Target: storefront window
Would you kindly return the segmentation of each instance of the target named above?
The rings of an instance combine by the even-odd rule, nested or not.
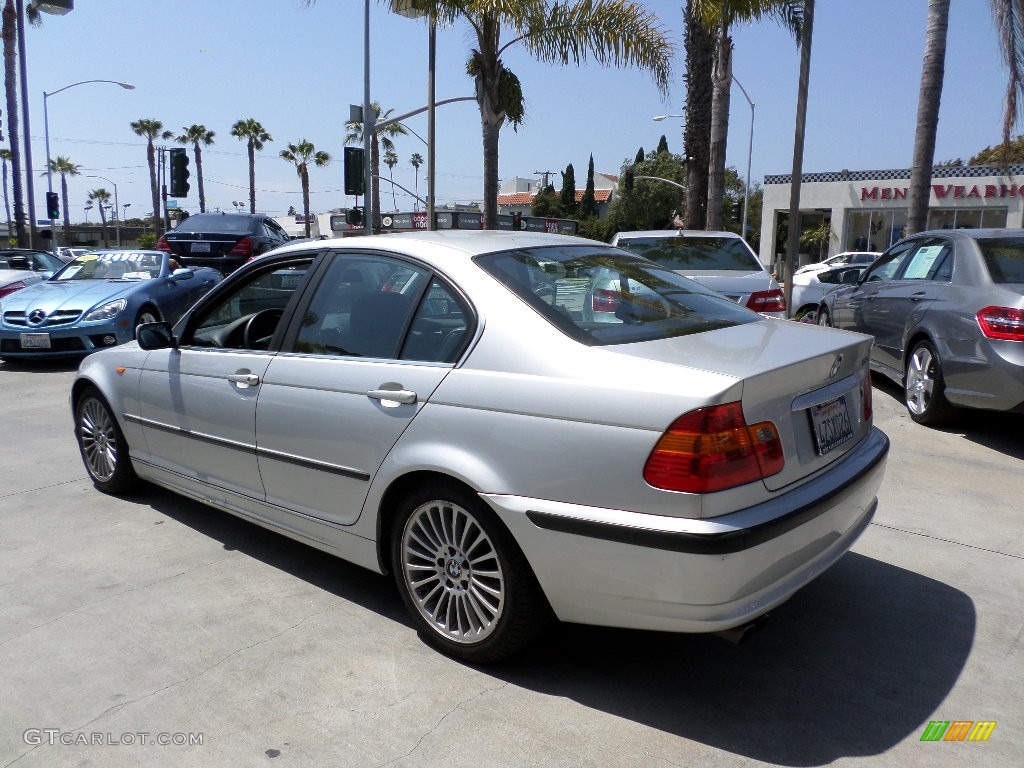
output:
[[[902,237],[906,226],[907,209],[889,209],[891,210],[849,211],[845,250],[860,251],[883,251]]]
[[[990,228],[1002,228],[1006,226],[1008,212],[1006,208],[973,209],[934,209],[929,212],[928,223],[928,229]]]

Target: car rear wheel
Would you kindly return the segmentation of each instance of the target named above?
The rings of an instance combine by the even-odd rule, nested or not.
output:
[[[922,341],[915,345],[907,361],[904,382],[905,402],[911,417],[917,423],[931,425],[942,423],[950,417],[952,408],[944,394],[945,387],[940,360],[930,342]]]
[[[816,324],[824,326],[833,327],[832,319],[827,306],[821,305],[818,310],[815,318]]]
[[[531,569],[509,533],[479,498],[456,483],[438,482],[413,492],[402,506],[393,531],[392,554],[395,576],[401,596],[423,637],[442,652],[469,662],[493,662],[511,655],[530,642],[548,621],[549,609]]]
[[[131,465],[127,443],[122,432],[107,403],[95,388],[88,388],[79,399],[75,413],[75,434],[86,469],[95,486],[107,494],[123,494],[137,487],[138,479]]]

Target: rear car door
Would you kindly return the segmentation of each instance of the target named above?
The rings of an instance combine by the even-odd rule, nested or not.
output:
[[[351,524],[358,518],[372,479],[385,457],[452,367],[452,363],[468,341],[471,323],[468,304],[453,288],[425,267],[385,254],[350,252],[332,254],[305,306],[297,312],[281,352],[266,370],[256,413],[256,434],[260,470],[269,503],[337,524]]]
[[[256,402],[273,353],[268,346],[302,285],[313,258],[307,255],[247,272],[243,280],[232,281],[232,288],[217,293],[191,315],[181,330],[179,348],[151,351],[143,367],[140,385],[141,423],[152,464],[205,485],[216,500],[229,500],[229,492],[260,499],[264,496],[256,455],[255,424]]]
[[[917,241],[902,262],[893,280],[881,283],[872,300],[864,310],[864,330],[875,337],[872,355],[876,363],[895,371],[903,371],[903,349],[908,329],[916,326],[926,311],[947,290],[952,273],[953,246],[944,238],[932,237]]]

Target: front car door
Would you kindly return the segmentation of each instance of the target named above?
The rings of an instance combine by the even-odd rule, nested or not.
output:
[[[271,362],[262,385],[255,419],[259,466],[269,503],[317,519],[344,525],[356,522],[373,477],[395,443],[450,370],[470,337],[472,321],[469,305],[456,290],[425,267],[394,256],[367,251],[331,254],[308,301],[297,312],[280,354]]]
[[[916,246],[916,241],[907,241],[896,245],[876,260],[866,272],[856,287],[836,301],[834,307],[834,324],[838,327],[870,334],[868,327],[868,319],[873,311],[872,307],[880,289],[894,278],[906,257]]]
[[[162,471],[164,480],[192,488],[202,487],[211,499],[235,504],[237,495],[259,499],[264,496],[256,455],[255,424],[256,402],[272,355],[270,343],[301,289],[314,257],[309,255],[280,261],[246,273],[243,279],[231,281],[231,288],[214,293],[189,316],[179,334],[179,348],[151,351],[145,362],[140,381],[141,423],[149,453],[145,460]]]

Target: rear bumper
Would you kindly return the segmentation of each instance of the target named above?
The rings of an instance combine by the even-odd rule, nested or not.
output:
[[[175,254],[173,257],[183,266],[195,269],[206,267],[212,268],[224,275],[228,274],[239,268],[248,260],[249,256],[228,255],[214,256],[180,255]]]
[[[889,441],[882,431],[874,429],[857,448],[812,481],[748,509],[706,520],[667,517],[510,496],[484,495],[518,540],[557,616],[564,621],[644,629],[695,632],[719,631],[746,623],[778,605],[825,570],[847,552],[872,519],[876,506],[876,494],[883,478]]]

